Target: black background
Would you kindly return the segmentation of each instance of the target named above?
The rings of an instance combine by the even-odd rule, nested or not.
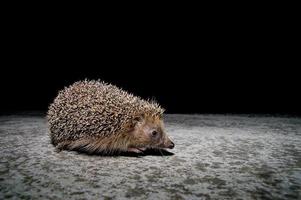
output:
[[[53,100],[60,89],[82,79],[100,79],[114,84],[144,98],[156,99],[170,113],[258,113],[300,115],[300,77],[296,67],[300,66],[299,56],[297,52],[298,44],[295,27],[279,16],[256,17],[227,16],[204,16],[199,19],[166,18],[160,23],[154,23],[150,18],[146,21],[138,21],[136,16],[132,21],[121,18],[113,20],[101,19],[95,21],[72,17],[67,17],[59,19],[45,18],[40,19],[36,16],[26,17],[17,17],[9,20],[5,26],[2,49],[1,96],[1,111],[5,113],[9,112],[31,110],[41,110],[46,112],[48,106]]]

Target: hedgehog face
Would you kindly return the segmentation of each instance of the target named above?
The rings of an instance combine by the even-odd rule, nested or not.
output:
[[[135,119],[135,124],[134,131],[131,133],[133,138],[132,139],[133,143],[130,146],[130,148],[136,148],[141,151],[142,150],[144,150],[148,148],[168,148],[172,149],[174,147],[174,143],[171,141],[167,135],[164,130],[164,125],[162,120],[158,117],[154,117],[150,118],[141,117],[137,119]]]

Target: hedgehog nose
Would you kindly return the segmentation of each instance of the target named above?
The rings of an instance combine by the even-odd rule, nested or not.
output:
[[[173,149],[175,145],[172,141],[168,148]]]

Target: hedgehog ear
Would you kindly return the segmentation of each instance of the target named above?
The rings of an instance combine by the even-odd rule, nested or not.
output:
[[[142,116],[144,115],[137,115],[139,116],[135,116],[133,119],[133,121],[132,121],[134,126],[139,123],[143,122],[144,117]]]

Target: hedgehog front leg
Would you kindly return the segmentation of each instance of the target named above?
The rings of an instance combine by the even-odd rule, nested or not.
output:
[[[129,148],[128,147],[127,152],[138,153],[142,153],[142,151],[137,148]]]
[[[138,153],[143,153],[144,150],[145,152],[146,148],[135,148],[131,147],[127,149],[127,152]]]

